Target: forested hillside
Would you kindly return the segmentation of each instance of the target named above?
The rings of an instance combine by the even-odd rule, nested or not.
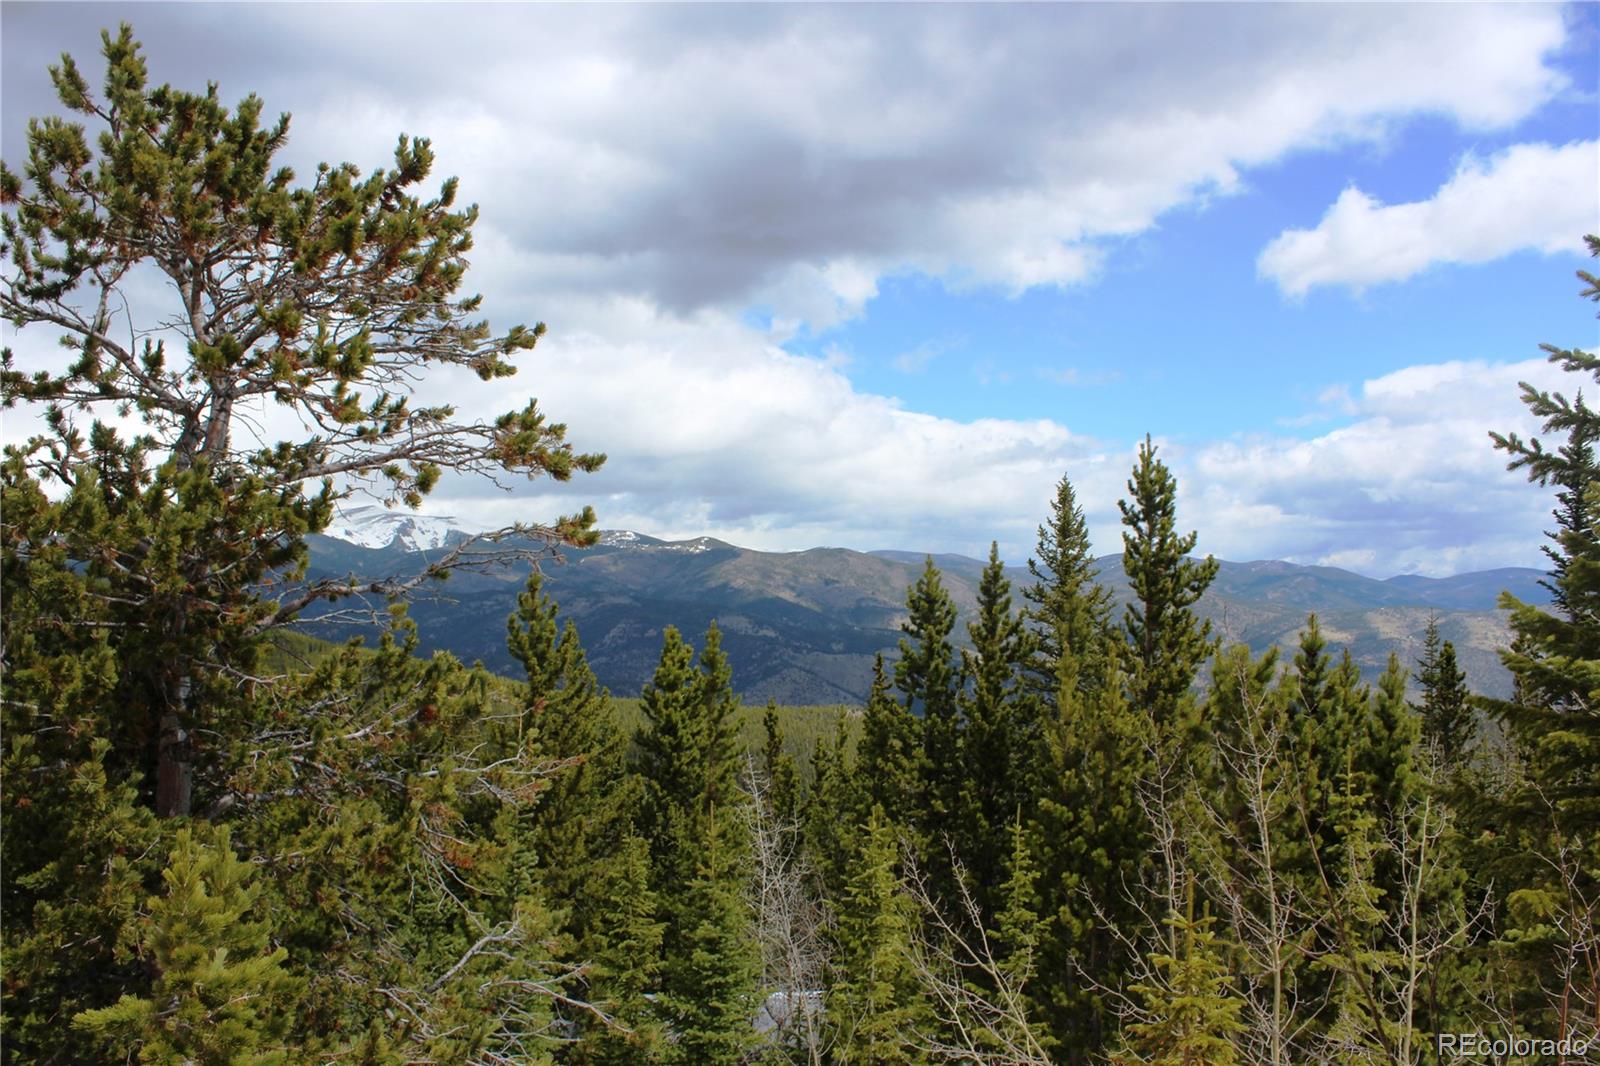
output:
[[[1543,437],[1495,436],[1506,460],[1552,491],[1551,603],[1505,597],[1504,696],[1471,693],[1449,634],[1428,630],[1416,664],[1390,654],[1373,684],[1335,633],[1341,575],[1313,573],[1284,601],[1303,620],[1288,650],[1257,653],[1200,613],[1205,595],[1270,577],[1195,556],[1172,472],[1146,437],[1121,499],[1124,597],[1102,584],[1071,477],[1063,473],[1027,570],[927,559],[891,608],[895,559],[839,558],[880,583],[859,624],[899,630],[894,659],[875,657],[861,706],[796,723],[771,708],[752,738],[734,680],[744,665],[730,616],[682,631],[631,599],[629,627],[652,638],[649,671],[626,729],[557,593],[563,578],[531,575],[494,615],[513,680],[420,649],[408,602],[436,577],[517,570],[599,541],[594,511],[453,541],[420,570],[345,579],[346,567],[312,571],[307,540],[330,526],[335,504],[361,486],[415,507],[447,472],[567,480],[602,466],[533,402],[488,422],[461,418],[416,384],[445,368],[504,380],[544,327],[491,328],[463,286],[477,212],[433,176],[429,141],[400,137],[391,168],[281,168],[289,118],[264,122],[264,104],[153,85],[130,29],[105,36],[103,80],[64,59],[50,74],[72,122],[45,118],[28,129],[28,158],[1,171],[5,319],[65,341],[55,365],[25,372],[7,350],[0,385],[6,410],[41,414],[37,435],[4,453],[3,480],[0,1032],[5,1063],[657,1064],[1403,1064],[1455,1061],[1438,1034],[1493,1033],[1519,1062],[1593,1062],[1600,1040],[1600,414],[1581,396],[1600,387],[1600,356],[1548,347],[1573,384],[1566,394],[1524,390]],[[316,650],[293,627],[328,608],[384,633],[365,645]],[[244,412],[254,400],[288,408],[304,433],[262,445]],[[695,565],[751,565],[710,545]],[[627,565],[618,551],[572,567]]]
[[[865,701],[876,655],[896,659],[907,595],[926,558],[909,552],[861,552],[830,548],[788,553],[755,552],[708,538],[673,543],[633,533],[607,532],[594,547],[566,552],[560,563],[544,566],[546,584],[583,635],[591,665],[601,682],[616,692],[637,692],[652,673],[663,625],[700,632],[715,618],[737,665],[734,686],[746,702],[814,703]],[[1510,695],[1510,679],[1497,654],[1510,637],[1505,614],[1495,608],[1499,592],[1510,590],[1529,603],[1548,603],[1542,571],[1515,568],[1443,579],[1412,577],[1378,581],[1335,568],[1272,562],[1220,563],[1217,577],[1195,606],[1226,638],[1248,644],[1255,653],[1293,646],[1310,613],[1316,613],[1333,642],[1350,650],[1365,681],[1376,682],[1392,652],[1411,665],[1421,654],[1430,621],[1452,642],[1473,690],[1496,697]],[[498,618],[508,611],[527,574],[511,569],[465,574],[414,596],[410,604],[423,650],[443,650],[503,673],[511,668]],[[316,534],[308,537],[311,578],[410,577],[424,570],[444,549],[409,550],[400,542],[369,548]],[[956,644],[967,644],[964,626],[976,613],[983,560],[945,554],[936,560],[957,611]],[[1094,579],[1108,590],[1118,611],[1132,596],[1119,554],[1093,560]],[[310,613],[302,623],[307,630],[335,640],[350,628],[318,624]],[[1004,569],[1012,583],[1027,581],[1028,569],[1019,563]]]

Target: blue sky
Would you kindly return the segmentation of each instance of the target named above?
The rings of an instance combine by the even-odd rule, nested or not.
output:
[[[983,5],[433,6],[119,5],[4,4],[4,158],[17,159],[24,119],[51,108],[43,58],[69,49],[91,70],[98,28],[128,18],[145,44],[154,77],[196,87],[214,77],[230,100],[252,91],[295,116],[287,157],[303,170],[322,159],[381,165],[400,131],[432,136],[440,164],[483,209],[471,276],[496,322],[544,320],[552,332],[509,388],[441,378],[425,387],[484,417],[535,395],[584,445],[612,455],[605,471],[562,488],[449,480],[427,507],[481,527],[595,504],[606,526],[785,550],[822,544],[983,553],[991,537],[1020,562],[1062,472],[1075,481],[1099,551],[1119,550],[1116,503],[1139,440],[1151,432],[1180,478],[1180,519],[1218,556],[1337,564],[1380,576],[1536,564],[1549,496],[1503,470],[1486,431],[1529,427],[1516,400],[1518,380],[1572,388],[1539,360],[1538,344],[1596,345],[1595,307],[1575,298],[1582,233],[1600,230],[1600,9],[1593,5]],[[6,336],[25,361],[54,359],[48,335]]]

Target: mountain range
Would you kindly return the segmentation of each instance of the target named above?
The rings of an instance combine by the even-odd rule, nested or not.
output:
[[[594,548],[568,551],[541,566],[547,590],[576,625],[598,679],[617,695],[636,695],[655,669],[664,627],[672,624],[697,644],[711,621],[717,621],[735,670],[734,683],[748,703],[774,698],[785,704],[860,703],[866,695],[875,654],[895,657],[907,590],[927,556],[909,551],[862,552],[831,547],[783,553],[748,550],[708,537],[672,542],[629,531],[607,531]],[[1259,561],[1221,563],[1217,578],[1197,607],[1219,634],[1263,652],[1269,646],[1291,647],[1313,611],[1335,651],[1347,646],[1367,679],[1376,679],[1392,650],[1413,666],[1430,616],[1453,644],[1473,689],[1488,695],[1507,695],[1511,685],[1496,653],[1509,639],[1504,613],[1494,606],[1503,588],[1529,602],[1548,602],[1537,569],[1509,568],[1438,578],[1403,576],[1380,581],[1337,568]],[[443,649],[513,677],[518,669],[505,648],[505,621],[527,576],[522,571],[459,572],[410,601],[424,651]],[[312,576],[389,576],[416,573],[441,549],[467,534],[448,520],[392,521],[417,518],[370,508],[343,514],[338,537],[310,536]],[[961,555],[934,555],[958,609],[958,636],[973,616],[982,561]],[[1130,598],[1118,555],[1097,559],[1097,571],[1119,607]],[[1021,566],[1007,568],[1017,603],[1029,576]],[[305,627],[320,636],[337,637],[348,631],[312,622]]]

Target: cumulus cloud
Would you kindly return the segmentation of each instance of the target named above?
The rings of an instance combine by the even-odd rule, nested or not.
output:
[[[1437,263],[1480,263],[1528,248],[1548,253],[1582,250],[1581,236],[1600,227],[1600,142],[1589,140],[1562,145],[1520,144],[1487,159],[1469,156],[1431,199],[1385,206],[1355,187],[1346,188],[1314,229],[1286,230],[1265,247],[1258,261],[1259,272],[1291,296],[1302,296],[1314,286],[1343,284],[1357,287],[1406,279]]]
[[[580,447],[603,447],[614,456],[603,471],[562,488],[536,482],[508,496],[488,496],[480,482],[445,485],[437,508],[496,521],[545,517],[592,501],[606,525],[684,537],[708,534],[751,547],[788,551],[820,545],[982,553],[993,538],[1013,562],[1029,555],[1058,477],[1068,472],[1085,507],[1097,553],[1121,550],[1117,505],[1135,457],[1132,444],[1083,437],[1057,421],[939,419],[858,389],[830,362],[794,356],[731,316],[674,317],[639,301],[620,301],[593,312],[625,341],[595,332],[555,336],[541,352],[527,388],[572,424]],[[1179,481],[1180,524],[1200,532],[1200,549],[1228,559],[1276,558],[1349,567],[1380,576],[1403,572],[1442,574],[1499,565],[1539,565],[1540,530],[1548,525],[1549,494],[1508,470],[1486,436],[1490,428],[1538,434],[1518,400],[1518,381],[1571,391],[1572,383],[1545,361],[1453,362],[1410,367],[1345,388],[1332,387],[1323,400],[1340,424],[1308,438],[1268,434],[1217,441],[1156,440]]]
[[[252,90],[297,116],[290,152],[304,167],[324,157],[381,164],[399,129],[434,135],[444,171],[455,173],[515,248],[529,250],[519,280],[527,296],[602,291],[637,295],[676,312],[759,303],[818,326],[858,313],[886,273],[918,269],[956,286],[1059,287],[1092,279],[1111,243],[1149,228],[1163,212],[1240,188],[1240,171],[1306,148],[1381,136],[1394,121],[1433,112],[1467,128],[1497,128],[1520,119],[1563,87],[1544,57],[1564,40],[1563,13],[1556,6],[1292,5],[1240,8],[1182,5],[607,7],[483,6],[467,17],[434,5],[297,7],[152,3],[133,13],[158,77],[194,85],[221,75],[228,97]],[[97,28],[129,15],[125,7],[6,4],[3,148],[14,158],[24,118],[50,106],[38,59],[69,47],[87,63]]]
[[[1537,436],[1537,428],[1516,398],[1521,380],[1545,389],[1572,389],[1570,377],[1541,359],[1510,363],[1459,361],[1405,368],[1363,383],[1358,392],[1338,399],[1353,416],[1349,423],[1310,439],[1244,438],[1203,445],[1184,465],[1193,488],[1189,518],[1202,532],[1201,548],[1234,559],[1270,557],[1350,567],[1381,575],[1409,572],[1438,575],[1487,566],[1539,564],[1539,530],[1548,525],[1551,496],[1505,468],[1505,456],[1493,448],[1487,433],[1492,429]]]
[[[754,546],[790,549],[828,543],[859,547],[912,546],[970,551],[997,537],[1015,546],[1026,544],[1062,469],[1112,471],[1103,489],[1109,498],[1124,460],[1057,422],[986,419],[965,422],[911,411],[892,398],[858,391],[830,360],[794,356],[730,315],[703,314],[690,321],[662,313],[640,300],[617,300],[595,310],[608,331],[564,332],[543,345],[527,389],[571,424],[579,446],[603,447],[612,457],[601,472],[562,488],[537,483],[509,498],[487,499],[476,482],[444,485],[441,509],[472,510],[508,519],[595,502],[607,527],[635,521],[649,533],[712,535]]]
[[[1089,440],[1062,422],[939,418],[855,387],[836,361],[796,357],[748,320],[757,308],[786,331],[823,327],[862,312],[888,274],[920,270],[950,285],[1021,290],[1091,281],[1117,242],[1150,229],[1164,213],[1242,189],[1248,170],[1298,151],[1384,137],[1393,124],[1426,112],[1468,129],[1501,129],[1525,117],[1565,87],[1547,57],[1565,38],[1557,6],[1316,5],[554,6],[403,6],[169,5],[113,6],[4,4],[0,149],[18,159],[26,117],[51,110],[40,58],[69,48],[91,72],[96,29],[132,16],[156,78],[194,87],[219,76],[226,99],[258,90],[269,109],[296,113],[288,154],[303,174],[320,159],[383,164],[399,131],[434,135],[440,165],[482,209],[470,278],[501,325],[544,317],[555,327],[520,376],[486,391],[470,377],[429,379],[429,398],[485,415],[537,397],[580,446],[611,453],[606,469],[564,488],[536,482],[505,495],[453,479],[430,506],[489,524],[596,504],[604,524],[776,548],[836,544],[982,552],[992,536],[1022,559],[1063,470],[1074,477],[1100,551],[1120,548],[1115,506],[1134,456],[1128,443]],[[1540,369],[1482,367],[1389,375],[1352,393],[1352,422],[1311,441],[1266,439],[1166,447],[1183,485],[1182,516],[1219,555],[1321,558],[1362,551],[1374,570],[1443,568],[1503,549],[1532,560],[1539,505],[1480,443],[1488,426],[1516,426],[1513,377]],[[1438,546],[1481,545],[1450,557]],[[1062,384],[1090,382],[1058,368]],[[1509,164],[1484,167],[1487,184]]]

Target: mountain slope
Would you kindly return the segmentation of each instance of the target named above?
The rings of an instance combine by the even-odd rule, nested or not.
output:
[[[714,618],[720,626],[735,670],[735,683],[746,700],[806,704],[862,701],[869,685],[874,654],[895,655],[907,588],[923,565],[924,556],[906,552],[861,552],[827,547],[792,553],[756,552],[708,538],[674,542],[613,530],[595,548],[571,552],[544,567],[548,589],[577,628],[600,681],[622,696],[636,694],[654,670],[664,625],[675,625],[696,643]],[[1309,612],[1316,611],[1332,644],[1348,645],[1366,677],[1375,679],[1393,649],[1409,667],[1420,653],[1422,633],[1434,613],[1445,638],[1452,641],[1476,691],[1505,695],[1510,685],[1495,653],[1508,637],[1494,600],[1501,587],[1542,603],[1539,571],[1514,569],[1440,579],[1410,577],[1379,581],[1337,569],[1276,562],[1225,563],[1200,608],[1222,634],[1258,649],[1293,643]],[[524,572],[458,573],[411,603],[425,649],[445,649],[508,674],[515,670],[504,645],[505,620],[524,581]],[[398,541],[373,549],[322,536],[310,538],[313,575],[415,573],[428,553],[409,551]],[[958,608],[958,634],[973,614],[981,560],[942,555],[936,559]],[[1097,569],[1119,605],[1129,598],[1118,555],[1097,559]],[[1028,581],[1023,567],[1009,568],[1015,586]]]

